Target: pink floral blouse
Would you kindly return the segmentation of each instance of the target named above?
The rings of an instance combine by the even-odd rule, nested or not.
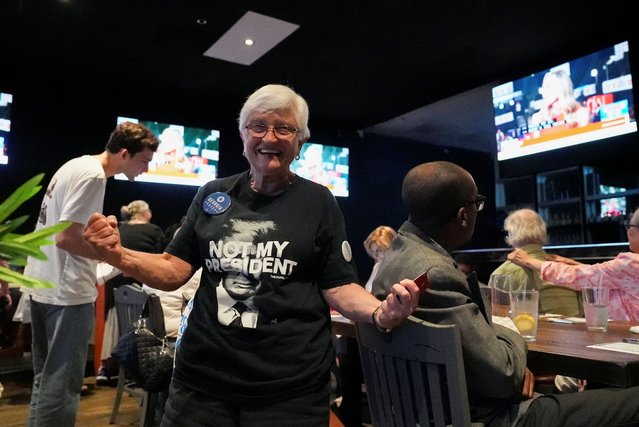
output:
[[[541,271],[542,279],[564,286],[576,289],[587,286],[599,286],[601,280],[602,285],[609,287],[609,303],[608,308],[610,317],[615,320],[626,320],[639,321],[639,255],[631,252],[625,252],[619,254],[615,259],[601,263],[595,264],[568,265],[560,262],[553,262],[547,261],[542,264]]]

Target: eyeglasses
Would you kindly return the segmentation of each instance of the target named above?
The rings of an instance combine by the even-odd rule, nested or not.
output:
[[[632,227],[639,228],[639,225],[635,224],[633,224],[629,221],[625,221],[624,224],[625,227],[628,232]]]
[[[482,195],[477,195],[474,200],[466,203],[466,205],[468,205],[474,203],[478,212],[483,210],[485,203],[486,197]]]
[[[286,139],[290,137],[298,131],[298,129],[294,127],[287,125],[267,126],[263,124],[259,123],[255,123],[245,126],[250,137],[261,138],[265,137],[268,131],[273,131],[274,136],[278,138]]]

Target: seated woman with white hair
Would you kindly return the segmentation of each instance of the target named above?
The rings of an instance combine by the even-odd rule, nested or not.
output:
[[[541,278],[559,285],[578,290],[583,287],[590,286],[605,286],[609,288],[609,302],[608,306],[609,316],[615,320],[622,320],[639,321],[639,209],[636,209],[630,220],[625,223],[630,248],[630,252],[622,252],[613,259],[605,262],[593,264],[581,264],[574,260],[554,255],[549,255],[544,259],[537,259],[531,256],[521,249],[517,249],[508,255],[508,260],[519,265],[540,272]]]
[[[579,302],[578,294],[575,290],[560,286],[542,278],[538,271],[508,260],[495,270],[491,275],[510,275],[513,290],[518,289],[537,289],[540,293],[539,314],[547,313],[560,314],[567,316],[579,316],[583,311]],[[504,222],[504,229],[507,233],[506,242],[514,248],[519,250],[532,259],[543,261],[549,256],[542,247],[547,243],[547,234],[545,222],[538,213],[530,209],[520,209],[510,213]]]

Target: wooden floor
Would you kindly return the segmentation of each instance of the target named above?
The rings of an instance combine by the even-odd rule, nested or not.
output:
[[[76,420],[76,426],[93,426],[97,427],[108,426],[137,426],[139,422],[139,414],[140,408],[138,399],[124,394],[116,424],[110,425],[109,421],[115,397],[115,387],[101,386],[95,386],[95,377],[86,377],[85,384],[89,385],[90,391],[88,395],[82,396]],[[26,425],[31,389],[32,371],[22,371],[15,373],[1,375],[0,380],[5,388],[0,399],[0,424],[4,427],[21,427]]]
[[[115,398],[115,387],[103,386],[96,386],[94,377],[87,377],[84,382],[90,386],[90,393],[86,396],[82,396],[76,422],[77,426],[103,427],[110,426],[138,426],[140,408],[138,399],[124,394],[116,423],[112,425],[108,423]],[[26,425],[31,388],[32,371],[22,371],[14,373],[0,375],[0,381],[5,388],[0,399],[0,424],[4,427],[22,427]],[[331,418],[329,427],[345,427],[331,411]]]

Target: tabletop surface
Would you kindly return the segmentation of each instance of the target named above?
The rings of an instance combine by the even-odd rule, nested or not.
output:
[[[634,354],[589,348],[588,345],[616,342],[621,342],[623,338],[639,338],[639,334],[635,334],[629,331],[630,327],[638,324],[631,322],[609,321],[607,332],[589,332],[584,323],[564,324],[540,320],[538,325],[537,338],[536,342],[529,343],[529,351],[586,358],[592,360],[623,362],[639,362],[639,354]]]

